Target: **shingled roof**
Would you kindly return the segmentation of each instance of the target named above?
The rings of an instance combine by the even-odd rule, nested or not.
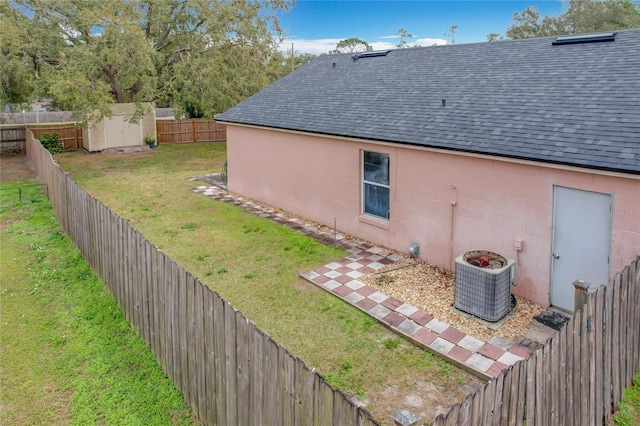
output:
[[[359,57],[350,54],[322,55],[218,116],[219,121],[428,147],[524,159],[635,174],[640,174],[640,30],[617,31],[614,41],[554,44],[556,37],[392,50],[379,56]]]

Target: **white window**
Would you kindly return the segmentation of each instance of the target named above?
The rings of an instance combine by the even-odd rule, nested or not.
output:
[[[389,220],[390,215],[389,154],[367,151],[363,151],[363,168],[362,175],[363,187],[362,204],[364,213]]]

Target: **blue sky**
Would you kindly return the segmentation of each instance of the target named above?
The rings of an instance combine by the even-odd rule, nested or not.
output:
[[[513,13],[522,11],[533,3],[539,8],[542,14],[554,15],[562,12],[563,3],[559,0],[549,1],[532,0],[526,1],[505,0],[491,1],[473,0],[469,1],[457,0],[444,1],[426,0],[399,1],[377,0],[298,0],[290,12],[280,15],[281,25],[287,32],[288,38],[283,44],[283,50],[290,50],[292,41],[297,54],[306,52],[318,54],[334,49],[339,40],[354,37],[367,41],[375,50],[395,47],[399,40],[394,34],[402,27],[415,37],[410,41],[423,45],[452,43],[450,39],[444,35],[450,25],[459,26],[455,35],[456,43],[469,43],[486,41],[486,35],[492,32],[503,34],[511,24]]]

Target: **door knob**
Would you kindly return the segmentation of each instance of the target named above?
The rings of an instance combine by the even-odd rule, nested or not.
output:
[[[553,253],[552,255],[554,259],[559,259],[560,257],[560,255],[556,253]]]

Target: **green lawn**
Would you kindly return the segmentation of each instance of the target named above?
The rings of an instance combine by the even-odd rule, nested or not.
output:
[[[626,426],[635,426],[640,425],[640,370],[636,375],[631,385],[626,389],[623,400],[621,402],[616,413],[613,418],[615,425]]]
[[[0,425],[98,424],[119,425],[187,425],[200,423],[182,400],[182,395],[163,373],[154,356],[125,320],[116,303],[60,229],[51,206],[40,188],[31,179],[1,184],[0,198],[1,236],[0,254],[1,342],[0,371]],[[18,188],[24,185],[22,195],[20,203]]]
[[[297,278],[297,273],[343,255],[340,251],[325,247],[297,233],[191,191],[199,183],[187,181],[190,176],[218,171],[225,159],[225,144],[195,144],[163,147],[145,154],[115,155],[68,153],[55,158],[87,189],[140,229],[148,238],[246,314],[253,321],[340,388],[365,401],[376,418],[387,422],[389,413],[410,392],[436,400],[432,411],[462,399],[461,386],[472,379],[465,373],[396,337],[364,314]],[[17,199],[17,186],[35,184],[27,180],[0,185],[1,238],[0,251],[0,424],[198,424],[179,393],[162,372],[149,350],[127,325],[114,300],[61,233],[51,209],[38,186],[23,187],[22,202]],[[640,425],[640,372],[628,389],[612,424]]]
[[[58,162],[77,182],[140,230],[149,240],[226,299],[276,340],[341,389],[368,402],[368,407],[378,419],[388,418],[389,410],[398,410],[397,406],[389,406],[388,389],[416,390],[419,383],[430,382],[432,396],[443,407],[464,399],[463,385],[476,379],[436,357],[407,343],[388,344],[398,338],[367,315],[299,278],[298,274],[344,256],[345,252],[323,245],[299,233],[260,217],[252,215],[237,207],[192,192],[193,188],[204,183],[188,181],[189,177],[220,171],[227,156],[224,142],[181,145],[165,145],[146,153],[115,155],[68,153],[55,156]]]

